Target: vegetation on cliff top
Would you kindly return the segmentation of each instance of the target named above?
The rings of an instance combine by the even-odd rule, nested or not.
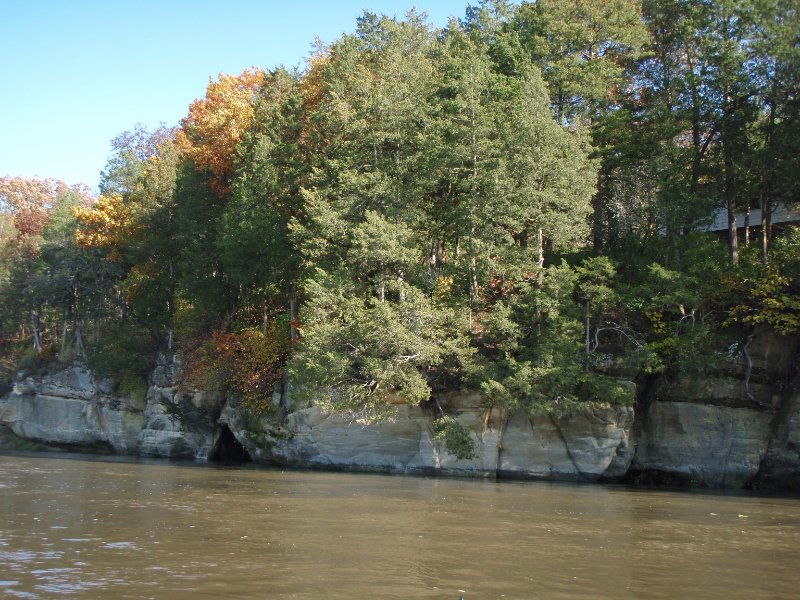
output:
[[[769,215],[798,201],[796,173],[800,171],[800,16],[790,0],[723,0],[669,3],[648,0],[507,2],[488,0],[468,9],[464,18],[436,31],[415,11],[400,21],[365,12],[355,30],[310,56],[305,72],[251,70],[215,79],[177,128],[135,129],[115,138],[98,200],[58,182],[0,178],[0,331],[5,379],[17,367],[80,357],[132,390],[146,376],[156,352],[182,349],[187,384],[225,389],[255,410],[267,410],[274,386],[290,375],[298,400],[308,395],[324,407],[372,419],[383,414],[397,397],[420,404],[437,392],[462,387],[481,390],[488,405],[565,413],[586,402],[627,403],[633,398],[618,378],[698,368],[696,356],[714,348],[715,335],[734,339],[743,354],[755,328],[769,326],[787,335],[800,329],[800,236],[792,230],[779,237]],[[706,231],[716,213],[728,215],[724,238]],[[460,432],[445,418],[437,434],[455,439]]]

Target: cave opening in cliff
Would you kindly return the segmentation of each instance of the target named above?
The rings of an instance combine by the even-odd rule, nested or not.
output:
[[[252,460],[246,449],[240,444],[231,431],[227,424],[223,425],[216,443],[212,451],[209,456],[210,461],[226,463],[227,464],[238,464],[252,461]]]

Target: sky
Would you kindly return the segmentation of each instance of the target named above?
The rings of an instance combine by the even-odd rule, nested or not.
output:
[[[0,0],[0,23],[4,24],[0,41],[0,175],[62,179],[69,184],[84,183],[96,191],[114,137],[140,123],[153,130],[162,122],[175,126],[187,113],[190,102],[204,95],[209,79],[221,73],[239,74],[247,68],[303,67],[317,37],[328,43],[355,30],[357,17],[367,10],[401,18],[415,5],[419,12],[427,12],[433,26],[445,26],[450,16],[463,17],[467,0],[184,0]]]

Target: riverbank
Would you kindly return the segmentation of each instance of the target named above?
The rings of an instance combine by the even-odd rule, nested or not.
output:
[[[592,405],[570,416],[530,415],[519,410],[486,409],[478,394],[451,393],[436,399],[468,434],[475,448],[474,456],[458,458],[435,435],[435,414],[419,406],[398,405],[394,418],[378,423],[362,423],[342,414],[325,414],[317,406],[297,406],[277,389],[269,412],[258,419],[221,395],[181,389],[174,384],[178,363],[161,356],[145,398],[116,397],[112,385],[79,366],[40,377],[18,378],[10,395],[0,400],[0,427],[6,427],[4,447],[28,444],[72,450],[205,461],[233,459],[301,468],[481,478],[566,481],[614,481],[738,489],[800,490],[800,395],[785,383],[794,367],[793,354],[773,340],[754,347],[751,379],[746,385],[734,370],[697,382],[658,383],[638,392],[635,406]]]

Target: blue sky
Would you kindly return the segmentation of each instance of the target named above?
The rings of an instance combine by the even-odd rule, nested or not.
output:
[[[203,96],[210,77],[223,73],[239,73],[252,65],[268,69],[278,65],[302,67],[317,35],[327,43],[355,29],[356,19],[364,10],[401,17],[413,6],[427,12],[433,25],[444,26],[450,16],[462,17],[468,0],[308,0],[304,1],[236,0],[214,2],[207,0],[0,0],[0,21],[4,24],[0,41],[0,175],[51,177],[72,183],[84,182],[95,190],[110,150],[110,139],[140,122],[151,128],[163,121],[172,126],[186,115],[191,100]]]

